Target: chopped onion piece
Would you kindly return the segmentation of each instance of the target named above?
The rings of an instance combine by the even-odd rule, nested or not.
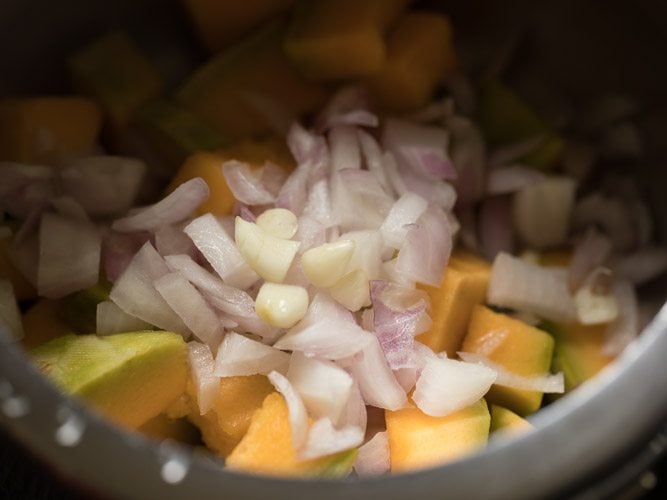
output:
[[[192,379],[196,390],[198,404],[200,415],[203,415],[213,408],[216,399],[220,390],[220,378],[214,374],[214,360],[209,346],[198,342],[188,342],[188,355]]]
[[[154,236],[156,249],[162,256],[186,254],[193,256],[196,254],[196,249],[191,239],[183,232],[182,228],[172,225],[166,225],[156,229]]]
[[[370,335],[370,341],[363,347],[361,359],[354,362],[350,368],[352,374],[358,384],[366,404],[389,410],[397,410],[403,407],[406,401],[406,394],[388,365],[379,342],[374,336]]]
[[[332,212],[335,219],[343,230],[362,229],[376,229],[380,226],[387,215],[393,203],[393,199],[388,195],[371,172],[364,170],[344,169],[333,173],[332,179]]]
[[[448,415],[474,403],[484,396],[496,379],[496,373],[488,368],[474,364],[448,359],[432,358],[427,360],[417,382],[412,398],[416,405],[425,413],[430,416],[439,417]]]
[[[361,168],[361,157],[360,146],[355,127],[349,126],[340,126],[329,131],[328,136],[329,144],[331,155],[331,166],[333,173],[345,169],[355,169],[357,170]]]
[[[374,337],[357,325],[351,313],[335,302],[326,293],[318,293],[312,300],[305,317],[284,336],[275,343],[274,347],[285,350],[300,351],[308,355],[317,356],[331,360],[346,358],[362,350]]]
[[[496,373],[497,377],[494,383],[501,386],[530,391],[534,391],[546,393],[564,393],[564,377],[562,372],[540,376],[525,377],[508,371],[502,366],[479,354],[464,352],[457,352],[458,356],[466,362],[472,364],[476,364],[483,366]]]
[[[66,195],[52,198],[51,201],[51,205],[58,214],[64,217],[85,222],[90,222],[90,219],[84,208],[72,197]]]
[[[191,215],[209,196],[209,186],[202,178],[197,177],[185,182],[163,199],[157,203],[116,221],[112,225],[112,229],[117,231],[128,232],[156,229],[164,225],[176,223],[182,221]]]
[[[93,156],[69,160],[60,173],[60,180],[63,192],[77,200],[83,207],[88,214],[95,216],[115,216],[125,212],[131,208],[139,192],[147,167],[143,161],[133,158],[114,156]]]
[[[348,273],[336,282],[329,290],[331,297],[350,311],[355,312],[366,306],[370,305],[370,293],[369,280],[366,272],[362,269],[357,269]]]
[[[403,168],[399,167],[397,175],[398,175],[400,184],[396,191],[402,194],[410,190],[421,196],[431,204],[435,205],[446,211],[452,210],[457,200],[457,192],[452,185],[444,181],[433,180],[421,177]],[[391,162],[385,164],[391,166]]]
[[[268,375],[269,380],[273,385],[284,397],[288,408],[292,439],[292,443],[295,450],[300,450],[306,441],[308,433],[308,418],[306,409],[299,395],[287,378],[276,371],[272,371]]]
[[[379,341],[388,363],[392,370],[412,367],[411,357],[415,335],[422,333],[419,328],[429,303],[429,299],[425,292],[377,280],[370,283],[371,297],[374,313],[373,318],[374,331]]]
[[[634,287],[628,282],[617,280],[612,287],[612,292],[618,304],[618,317],[607,327],[606,334],[606,341],[602,348],[603,354],[610,355],[616,355],[623,351],[636,337],[639,332],[639,320],[638,301]]]
[[[265,188],[260,177],[251,168],[248,164],[233,160],[229,160],[222,164],[223,174],[228,186],[236,200],[251,206],[258,205],[265,205],[273,203],[275,200],[274,196]]]
[[[495,168],[490,170],[487,177],[486,193],[490,195],[508,194],[520,191],[544,181],[546,177],[544,173],[532,168],[519,165],[511,165],[509,166]]]
[[[575,246],[568,270],[568,282],[570,290],[574,291],[582,285],[589,274],[596,268],[604,263],[611,254],[612,250],[612,244],[608,237],[599,233],[592,225],[587,231],[583,238]]]
[[[404,244],[399,251],[395,270],[413,281],[433,286],[439,286],[452,249],[452,237],[449,221],[445,213],[437,207],[431,206],[421,215],[416,224],[409,229]]]
[[[322,136],[312,133],[304,128],[297,122],[293,122],[287,136],[287,144],[298,165],[308,164],[311,166],[329,162],[329,153],[326,141]]]
[[[134,257],[123,273],[116,281],[109,295],[110,299],[128,314],[165,330],[179,333],[183,335],[189,334],[189,330],[178,315],[172,310],[155,288],[154,281],[170,272],[164,261],[151,244],[147,242]]]
[[[399,249],[405,240],[411,224],[416,223],[420,216],[425,212],[428,207],[428,203],[424,198],[412,192],[406,192],[394,203],[382,224],[380,230],[385,243],[392,248]]]
[[[284,279],[300,246],[299,242],[276,237],[262,230],[258,225],[246,221],[238,216],[235,220],[235,240],[240,253],[251,268],[265,280],[277,283],[281,283]]]
[[[565,177],[548,177],[540,183],[524,188],[516,193],[514,199],[514,221],[518,233],[524,241],[534,248],[541,249],[558,246],[564,243],[568,232],[570,219],[575,200],[576,180]]]
[[[150,233],[145,232],[135,233],[123,233],[112,231],[107,231],[103,238],[102,247],[102,256],[104,272],[107,279],[113,283],[119,278],[128,266],[135,255],[146,242],[150,240]]]
[[[591,325],[608,323],[616,319],[618,315],[618,307],[616,299],[613,294],[603,294],[597,293],[593,290],[594,286],[591,284],[586,284],[578,289],[574,297],[577,313],[578,322],[585,325]]]
[[[286,209],[280,208],[268,209],[258,216],[255,222],[261,229],[275,237],[286,239],[290,239],[296,234],[298,227],[298,219],[293,213]]]
[[[449,134],[445,129],[432,126],[421,125],[402,120],[390,118],[385,125],[382,142],[384,147],[391,151],[400,165],[407,167],[420,175],[433,179],[452,179],[456,177],[457,173],[447,151],[449,143]]]
[[[338,240],[350,240],[354,241],[354,252],[345,270],[347,273],[359,269],[363,270],[370,279],[378,279],[380,276],[382,247],[383,243],[381,234],[376,230],[361,230],[344,233],[340,236]]]
[[[507,195],[487,198],[481,202],[478,215],[479,233],[479,240],[484,257],[492,261],[498,253],[502,252],[513,253],[515,246],[515,239],[513,230],[512,211],[512,197]]]
[[[155,280],[154,285],[160,295],[178,315],[193,334],[200,340],[213,348],[217,347],[222,337],[223,332],[216,314],[196,288],[184,277],[179,273],[168,273]]]
[[[387,194],[393,196],[394,190],[384,167],[384,159],[383,154],[378,143],[370,134],[358,128],[357,133],[364,161],[367,168],[375,177],[378,183]]]
[[[513,308],[523,312],[530,312],[547,319],[559,322],[570,322],[576,319],[576,309],[567,284],[567,271],[563,268],[549,268],[529,263],[523,260],[501,252],[493,262],[487,295],[488,302],[498,306]]]
[[[367,92],[359,85],[354,86],[346,86],[337,91],[319,115],[316,121],[318,131],[325,131],[338,126],[347,125],[351,125],[371,127],[377,127],[379,118],[368,110],[368,99]]]
[[[648,282],[663,274],[667,269],[667,251],[663,248],[649,246],[639,250],[635,253],[623,256],[617,261],[613,267],[616,276],[638,286]]]
[[[97,305],[96,312],[96,329],[95,331],[97,335],[105,335],[128,332],[150,330],[152,325],[140,319],[126,313],[114,303],[110,301],[102,301]]]
[[[328,361],[309,357],[297,351],[293,353],[289,365],[287,377],[301,397],[310,415],[316,418],[327,417],[335,426],[339,422],[349,400],[353,384],[353,379],[345,370]]]
[[[363,441],[364,435],[364,431],[357,427],[350,426],[339,429],[335,429],[330,419],[326,418],[322,418],[313,423],[308,433],[307,439],[303,447],[299,453],[299,458],[306,460],[314,459],[334,454],[360,445]]]
[[[0,326],[6,326],[9,332],[15,340],[20,340],[24,335],[23,327],[21,319],[21,315],[12,284],[9,280],[4,279],[0,279]]]
[[[389,472],[390,468],[390,453],[388,437],[386,431],[382,431],[376,433],[372,438],[361,446],[358,450],[357,459],[354,466],[355,471],[361,476],[379,475]]]
[[[97,283],[99,275],[101,248],[101,235],[97,227],[90,223],[66,218],[52,213],[47,213],[42,217],[39,236],[39,261],[37,275],[37,287],[40,296],[51,298],[60,298],[70,293],[90,287]]]
[[[357,383],[353,379],[353,383],[347,403],[339,420],[338,425],[342,427],[347,426],[353,426],[358,427],[365,431],[367,424],[368,416],[366,406]]]
[[[214,216],[209,213],[195,219],[184,228],[184,232],[190,237],[198,249],[226,284],[243,289],[247,288],[257,281],[259,277],[246,262],[236,245],[233,239]]]
[[[217,351],[215,370],[215,374],[221,377],[248,376],[258,374],[268,375],[272,370],[282,373],[286,372],[290,359],[290,355],[275,348],[266,345],[234,332],[228,332],[225,336]]]

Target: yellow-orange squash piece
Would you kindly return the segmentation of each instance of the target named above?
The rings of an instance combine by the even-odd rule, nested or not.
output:
[[[221,378],[219,390],[212,409],[204,415],[201,415],[197,404],[192,404],[189,414],[189,419],[201,430],[203,440],[210,449],[223,456],[227,456],[241,440],[248,430],[253,413],[260,408],[265,398],[274,391],[266,376],[262,375],[227,377]],[[193,403],[197,401],[192,385],[188,383],[188,392]]]
[[[193,74],[177,92],[176,99],[224,136],[232,140],[244,139],[264,135],[280,122],[279,126],[289,126],[290,119],[318,109],[327,98],[328,92],[318,85],[305,81],[288,62],[280,46],[284,31],[282,23],[273,23],[216,55]]]
[[[160,94],[162,87],[162,81],[160,75],[144,54],[143,55],[126,33],[116,32],[101,37],[72,56],[68,62],[74,86],[97,100],[106,113],[114,133],[125,128],[141,105]]]
[[[30,163],[39,163],[63,156],[82,155],[91,152],[98,138],[102,121],[101,111],[95,102],[85,97],[70,97],[48,96],[44,97],[16,98],[0,100],[0,160]]]
[[[466,333],[472,312],[475,306],[485,301],[490,273],[490,266],[488,262],[468,252],[457,250],[452,255],[446,268],[441,286],[438,288],[426,286],[422,287],[430,296],[432,325],[429,331],[418,336],[417,340],[428,346],[435,352],[446,351],[449,357],[455,357]]]
[[[463,342],[462,351],[480,354],[514,374],[527,377],[542,376],[549,374],[554,346],[554,340],[549,334],[507,315],[495,312],[485,306],[477,305],[473,312],[467,334]],[[503,406],[523,416],[530,414],[539,409],[543,396],[542,392],[522,390],[497,385],[493,385],[486,396],[489,402]]]
[[[356,457],[356,449],[346,451],[312,460],[299,460],[292,444],[291,430],[287,406],[282,396],[275,392],[266,397],[261,408],[254,413],[247,433],[238,445],[226,459],[226,464],[229,468],[257,474],[288,476],[316,476],[339,477],[349,473]]]
[[[501,431],[504,433],[518,434],[530,431],[535,428],[529,422],[515,413],[508,409],[497,405],[491,405],[490,408],[491,420],[490,431],[493,432]]]
[[[433,417],[425,414],[416,407],[392,411],[386,411],[385,416],[390,450],[391,472],[404,472],[437,465],[457,459],[482,447],[486,444],[489,435],[490,419],[488,408],[484,398],[479,401],[452,414],[442,417]]]
[[[432,98],[437,85],[452,74],[456,68],[456,55],[453,47],[451,26],[447,18],[440,14],[432,12],[411,12],[402,17],[388,38],[388,52],[386,60],[380,70],[368,80],[368,87],[381,108],[399,112],[414,110],[427,104]]]
[[[301,0],[295,7],[288,33],[284,42],[284,48],[291,61],[303,75],[311,79],[332,81],[368,77],[378,72],[385,61],[386,51],[384,36],[385,31],[409,2],[405,0]]]
[[[217,52],[259,26],[287,9],[293,4],[295,0],[183,0],[192,20],[197,34],[204,45],[210,52]]]

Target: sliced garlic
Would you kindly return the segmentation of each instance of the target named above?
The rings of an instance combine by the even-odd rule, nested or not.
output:
[[[343,276],[334,286],[329,289],[332,298],[351,311],[357,311],[363,307],[370,305],[370,297],[369,280],[365,271],[361,269],[356,269]]]
[[[355,250],[355,242],[351,240],[341,240],[325,244],[310,249],[303,254],[301,259],[301,263],[304,273],[311,283],[318,287],[329,287],[334,285],[344,276],[346,268]]]
[[[309,297],[305,288],[299,286],[270,283],[263,284],[258,293],[255,303],[255,309],[258,315],[262,320],[270,325],[280,328],[289,328],[295,324],[305,316],[309,303]]]
[[[275,208],[264,211],[256,220],[256,224],[267,233],[278,238],[290,239],[296,234],[298,227],[298,220],[295,214],[289,210],[282,208]]]
[[[254,223],[248,222],[240,217],[235,218],[235,239],[237,247],[247,263],[255,272],[268,281],[279,283],[283,281],[300,246],[300,242],[279,238],[268,233]]]
[[[596,294],[590,285],[586,285],[581,287],[576,293],[574,297],[578,320],[581,324],[590,325],[609,323],[615,320],[619,313],[618,304],[615,297],[612,293],[604,294]]]

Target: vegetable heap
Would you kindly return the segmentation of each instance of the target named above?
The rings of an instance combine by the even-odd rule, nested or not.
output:
[[[0,205],[6,217],[0,231],[0,319],[30,351],[35,362],[61,389],[84,399],[116,423],[152,435],[194,442],[191,424],[199,429],[203,443],[235,469],[262,474],[345,476],[353,469],[360,475],[407,471],[451,461],[486,445],[490,432],[530,430],[525,418],[562,392],[570,391],[603,368],[634,339],[642,326],[635,289],[667,269],[667,251],[651,245],[651,219],[638,191],[619,189],[612,176],[603,189],[579,190],[595,162],[604,164],[604,138],[620,123],[627,128],[632,109],[596,121],[584,137],[566,137],[495,78],[473,88],[457,66],[447,17],[435,12],[406,10],[409,1],[297,1],[287,22],[269,20],[295,2],[274,0],[241,14],[227,31],[232,3],[187,0],[197,31],[214,56],[165,98],[161,76],[126,34],[107,35],[70,58],[70,69],[78,90],[88,96],[7,99],[0,102]],[[137,208],[160,182],[170,184],[157,202]],[[124,156],[105,155],[97,141],[104,122],[103,144]],[[332,94],[324,82],[342,82]]]

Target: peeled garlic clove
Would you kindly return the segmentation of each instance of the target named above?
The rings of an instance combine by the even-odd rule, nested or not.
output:
[[[329,243],[310,249],[303,254],[301,260],[301,265],[305,275],[312,284],[318,287],[329,287],[334,285],[343,277],[346,267],[350,260],[354,252],[355,246],[355,242],[351,240],[340,240],[335,242]]]
[[[329,289],[332,298],[351,311],[357,311],[363,307],[370,305],[370,297],[369,280],[365,271],[361,269],[356,269],[343,276],[334,286]]]
[[[246,221],[240,217],[235,218],[235,239],[237,247],[247,263],[254,271],[267,281],[278,283],[283,281],[300,246],[300,242],[279,238],[269,234],[256,224]]]
[[[264,211],[256,220],[256,224],[267,233],[278,238],[290,239],[296,234],[298,227],[298,220],[295,214],[289,210],[282,208],[275,208]]]
[[[258,315],[262,320],[271,325],[280,328],[289,328],[293,326],[305,316],[309,303],[309,297],[305,288],[299,286],[270,283],[264,283],[258,293],[255,303],[255,309]]]

